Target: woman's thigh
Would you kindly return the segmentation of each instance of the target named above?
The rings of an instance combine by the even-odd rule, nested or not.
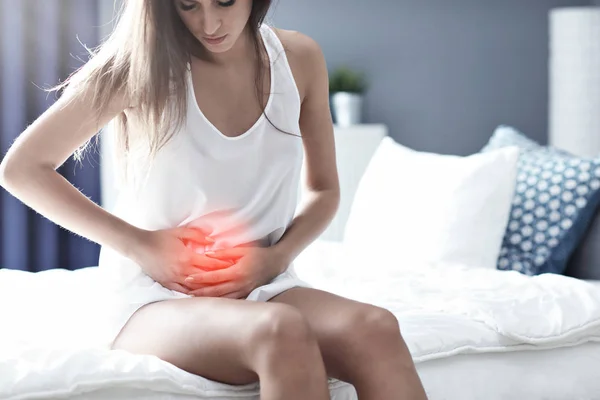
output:
[[[113,349],[122,349],[133,353],[154,355],[186,371],[212,380],[235,385],[240,385],[258,381],[258,377],[251,367],[248,352],[251,341],[251,327],[256,326],[257,321],[264,320],[273,309],[273,304],[218,298],[188,298],[151,303],[140,308],[129,320],[113,343]]]
[[[348,381],[356,369],[353,364],[365,364],[360,359],[372,347],[375,340],[382,343],[387,339],[400,343],[400,333],[397,319],[387,310],[320,290],[300,287],[291,289],[271,299],[270,302],[291,306],[297,309],[307,321],[318,342],[329,376]],[[410,353],[403,347],[403,358],[410,360]],[[397,351],[398,346],[394,345],[389,351]]]

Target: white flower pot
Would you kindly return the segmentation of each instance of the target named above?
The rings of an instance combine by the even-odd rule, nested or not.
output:
[[[332,105],[337,125],[344,127],[359,124],[362,122],[362,97],[360,94],[345,92],[338,92],[332,95]]]

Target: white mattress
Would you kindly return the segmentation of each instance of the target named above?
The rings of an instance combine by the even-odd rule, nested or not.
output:
[[[501,353],[464,354],[445,358],[417,363],[417,369],[429,396],[429,400],[543,400],[600,400],[600,381],[598,377],[598,365],[600,365],[600,343],[593,342],[576,346],[549,350],[507,352]]]

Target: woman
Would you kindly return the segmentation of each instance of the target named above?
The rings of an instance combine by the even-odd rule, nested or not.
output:
[[[96,318],[107,345],[135,353],[152,354],[194,374],[233,385],[261,381],[261,399],[329,399],[327,375],[354,384],[361,400],[426,398],[395,317],[385,310],[314,289],[299,280],[290,266],[294,258],[323,231],[335,213],[339,199],[326,66],[318,45],[304,34],[270,28],[262,23],[270,5],[270,0],[128,0],[111,37],[82,69],[59,87],[66,89],[60,99],[18,138],[1,164],[2,185],[26,204],[59,225],[102,245],[100,270],[112,279],[111,318]],[[86,198],[55,171],[73,153],[80,157],[91,137],[110,121],[115,122],[121,171],[121,193],[114,213],[109,213]],[[303,152],[307,160],[307,185],[312,196],[298,215],[294,216]]]

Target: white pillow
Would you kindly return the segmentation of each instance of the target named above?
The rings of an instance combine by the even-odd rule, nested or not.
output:
[[[495,269],[508,220],[512,198],[515,190],[516,168],[519,151],[517,147],[509,147],[487,153],[478,153],[467,157],[421,152],[404,147],[386,136],[376,151],[359,184],[346,226],[344,239],[345,245],[352,257],[360,255],[363,262],[370,254],[378,260],[377,265],[363,265],[364,270],[379,271],[428,264],[451,263],[477,268]]]

